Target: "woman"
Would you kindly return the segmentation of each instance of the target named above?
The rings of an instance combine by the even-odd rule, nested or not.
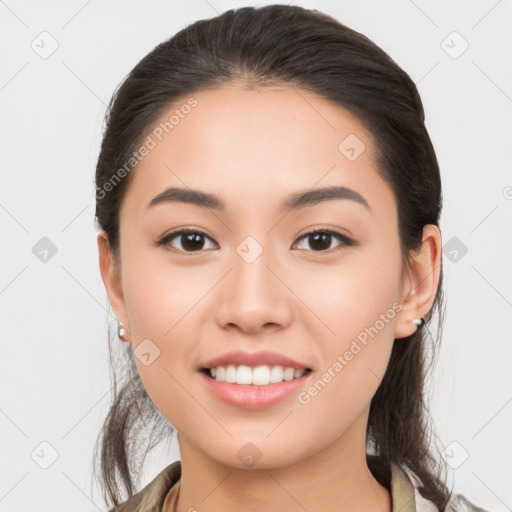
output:
[[[96,171],[98,242],[101,273],[127,355],[127,369],[98,441],[105,498],[118,511],[335,510],[368,511],[481,510],[446,487],[441,457],[431,451],[431,428],[423,391],[432,340],[428,329],[436,309],[442,318],[441,185],[436,157],[425,124],[421,99],[411,78],[369,39],[320,12],[292,6],[277,5],[258,8],[242,8],[190,25],[149,53],[129,74],[111,101]],[[176,430],[181,460],[171,464],[135,495],[134,482],[146,453],[160,440],[170,440]]]

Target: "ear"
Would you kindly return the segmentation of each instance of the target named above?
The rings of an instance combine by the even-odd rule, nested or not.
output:
[[[124,298],[122,288],[120,274],[120,269],[114,258],[109,244],[108,237],[105,231],[101,230],[98,235],[97,239],[99,254],[99,262],[101,275],[105,286],[110,304],[119,322],[121,322],[126,332],[124,341],[130,340],[129,331],[129,327]]]
[[[423,227],[422,246],[416,251],[410,253],[410,263],[405,276],[401,301],[402,309],[396,317],[395,328],[395,338],[401,338],[409,336],[417,330],[417,326],[412,321],[424,316],[431,310],[438,288],[441,270],[442,246],[441,235],[437,226],[430,224]]]

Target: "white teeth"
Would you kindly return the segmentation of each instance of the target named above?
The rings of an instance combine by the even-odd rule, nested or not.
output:
[[[284,370],[282,366],[274,366],[270,372],[270,382],[272,383],[276,383],[281,382],[284,378]]]
[[[225,369],[224,380],[226,382],[231,383],[235,383],[237,379],[237,373],[236,369],[234,365],[230,365]]]
[[[271,382],[271,372],[268,366],[260,366],[255,368],[252,371],[251,379],[251,383],[257,385],[264,385]]]
[[[288,381],[294,379],[295,370],[292,368],[286,368],[284,372],[284,380]]]
[[[278,383],[284,380],[289,381],[302,376],[306,370],[300,369],[295,369],[291,367],[275,366],[271,368],[267,365],[264,365],[253,368],[245,365],[236,366],[231,364],[225,367],[221,366],[209,369],[210,375],[218,381],[240,384],[267,385],[273,383]]]
[[[236,376],[233,382],[235,382],[239,384],[252,384],[252,372],[251,368],[247,366],[242,365],[241,364],[236,371]]]

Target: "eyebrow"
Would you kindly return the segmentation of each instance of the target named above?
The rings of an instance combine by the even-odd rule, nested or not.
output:
[[[354,201],[362,205],[371,212],[371,207],[364,197],[354,190],[343,186],[333,186],[297,192],[289,195],[281,204],[279,210],[282,213],[287,210],[294,210],[328,201],[337,199]],[[159,204],[179,202],[198,206],[220,211],[225,212],[227,208],[226,203],[214,194],[188,188],[169,187],[157,195],[146,206],[146,210]]]

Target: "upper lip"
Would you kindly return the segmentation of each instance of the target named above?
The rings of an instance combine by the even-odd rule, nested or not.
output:
[[[231,352],[225,353],[211,359],[203,363],[201,369],[208,368],[213,368],[219,366],[226,366],[230,364],[237,366],[242,365],[246,365],[252,367],[263,365],[279,365],[285,367],[291,367],[295,369],[310,369],[307,365],[301,363],[285,355],[270,351],[263,351],[251,353],[239,351],[233,351]]]

